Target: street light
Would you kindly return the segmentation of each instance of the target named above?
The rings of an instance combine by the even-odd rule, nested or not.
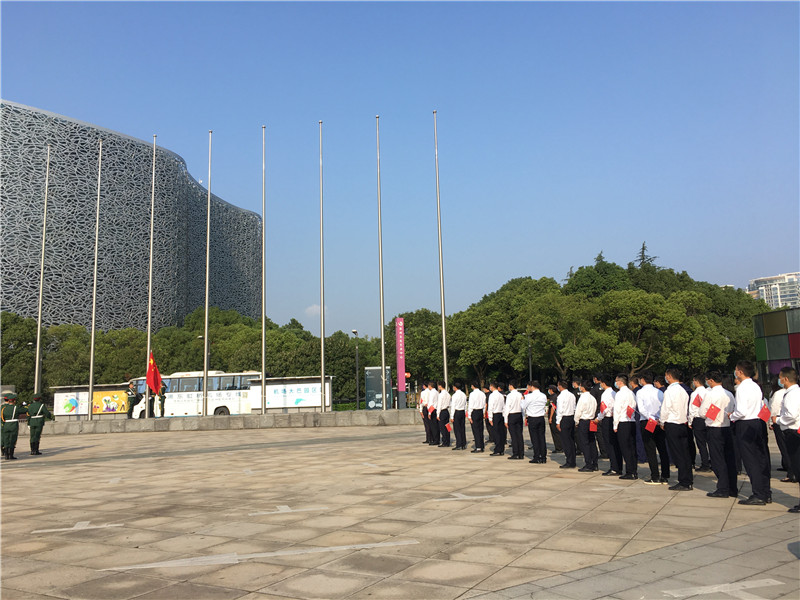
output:
[[[359,375],[359,361],[358,338],[358,331],[355,329],[351,330],[351,331],[355,337],[356,343],[356,371],[355,375],[356,389],[356,410],[359,410],[360,400]]]

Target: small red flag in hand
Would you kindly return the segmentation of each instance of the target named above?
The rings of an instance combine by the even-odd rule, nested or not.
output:
[[[589,426],[589,431],[592,432],[597,432],[598,428],[597,425],[594,421],[590,421]]]
[[[648,419],[648,421],[645,427],[645,429],[649,432],[653,433],[655,430],[657,425],[657,421],[656,420],[651,418],[652,419]]]
[[[764,404],[758,414],[758,417],[762,420],[767,423],[769,422],[771,415],[770,409],[765,405]]]
[[[633,407],[629,406],[628,406],[626,410],[626,413],[628,418],[632,418],[633,417],[635,412]]]
[[[717,416],[718,416],[720,412],[720,408],[717,406],[712,404],[708,409],[706,414],[706,418],[711,420],[715,420]]]
[[[160,373],[154,360],[152,351],[150,354],[146,378],[146,382],[154,394],[157,394],[161,386],[162,380]]]
[[[452,430],[452,425],[449,423],[447,423],[446,426],[446,430],[449,432],[453,431]]]
[[[600,405],[600,412],[605,412],[607,408],[607,404],[606,406],[605,402],[601,402]]]
[[[700,407],[702,402],[702,400],[700,396],[698,394],[693,401],[692,404],[696,407]]]

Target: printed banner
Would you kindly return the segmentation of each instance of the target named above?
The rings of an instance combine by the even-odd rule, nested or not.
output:
[[[123,389],[117,390],[93,391],[92,413],[96,415],[99,414],[119,414],[127,412],[127,392]]]
[[[404,318],[396,318],[396,345],[397,367],[397,378],[398,392],[405,392],[406,388],[405,375],[405,351]]]

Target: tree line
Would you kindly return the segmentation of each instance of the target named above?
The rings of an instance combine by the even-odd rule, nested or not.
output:
[[[463,311],[447,316],[448,372],[451,380],[527,379],[530,365],[533,377],[545,381],[602,370],[632,374],[675,366],[689,373],[714,368],[730,370],[738,359],[755,360],[752,315],[771,310],[763,301],[754,299],[741,290],[693,280],[687,273],[657,266],[644,245],[635,260],[625,267],[606,261],[601,251],[592,265],[571,269],[562,285],[553,278],[514,278]],[[210,369],[231,372],[261,369],[261,321],[213,307],[209,308]],[[42,388],[88,383],[90,334],[82,325],[60,324],[43,329]],[[294,319],[282,326],[266,319],[266,371],[274,377],[315,375],[320,372],[320,340]],[[132,328],[96,333],[95,383],[117,383],[146,374],[146,333]],[[411,383],[443,379],[440,313],[420,309],[398,315],[405,320],[406,364]],[[36,320],[2,312],[2,382],[15,385],[21,399],[29,400],[34,388]],[[186,317],[182,326],[161,328],[152,338],[154,356],[162,374],[203,369],[204,312],[201,307]],[[333,375],[333,399],[355,399],[355,347],[358,342],[360,367],[380,365],[380,338],[355,338],[339,330],[326,338],[326,374]],[[391,365],[396,384],[394,318],[385,327],[387,365]]]

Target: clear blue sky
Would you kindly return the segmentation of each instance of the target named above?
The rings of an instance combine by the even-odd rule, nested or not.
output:
[[[261,125],[267,125],[268,316],[280,324],[294,316],[318,334],[319,270],[318,120],[323,120],[327,331],[356,329],[373,337],[379,333],[375,115],[380,114],[386,317],[423,307],[438,310],[439,297],[432,110],[437,109],[447,312],[461,311],[514,276],[563,278],[571,266],[590,264],[601,249],[607,259],[626,265],[645,241],[658,264],[689,272],[694,278],[744,287],[750,278],[799,270],[798,3],[155,3],[2,3],[2,97],[149,140],[155,132],[160,145],[183,156],[194,178],[207,180],[207,130],[214,129],[212,191],[231,203],[261,213]]]

